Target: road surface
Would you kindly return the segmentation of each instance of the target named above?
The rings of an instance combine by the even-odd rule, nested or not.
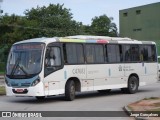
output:
[[[92,92],[87,92],[76,95],[76,99],[73,101],[65,101],[63,95],[59,96],[55,96],[46,98],[44,101],[38,101],[33,97],[14,97],[0,96],[0,111],[123,111],[122,108],[128,104],[142,99],[144,98],[153,97],[160,97],[160,82],[158,82],[151,85],[144,86],[139,88],[139,91],[135,94],[126,94],[122,93],[119,89],[113,90],[109,93],[104,95],[100,94],[96,91]],[[86,117],[85,120],[107,120],[115,119],[117,120],[122,119],[127,120],[131,120],[134,118],[124,117],[119,117],[121,118],[113,117],[109,118],[109,117],[106,118],[102,117],[98,118],[98,117],[91,118],[93,117]],[[75,118],[74,117],[70,118],[66,117],[67,118],[58,117],[57,118],[53,118],[51,119],[65,120],[72,120],[76,119],[77,120],[81,120],[82,118],[81,117]],[[41,118],[46,120],[48,120],[52,118],[47,117],[49,118]],[[125,112],[121,114],[127,115],[125,113]],[[15,117],[14,120],[16,119]]]

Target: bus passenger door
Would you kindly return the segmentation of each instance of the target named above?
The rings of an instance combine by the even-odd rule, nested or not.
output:
[[[63,92],[60,87],[61,86],[61,82],[63,78],[62,76],[59,76],[63,74],[62,70],[61,70],[63,67],[62,61],[62,57],[61,44],[56,43],[52,43],[48,45],[46,50],[44,62],[44,87],[46,97],[48,95],[54,95],[63,93]]]

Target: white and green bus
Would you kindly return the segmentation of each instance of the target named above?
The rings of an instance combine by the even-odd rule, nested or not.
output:
[[[38,99],[43,99],[48,96],[64,94],[67,100],[74,100],[76,92],[91,91],[97,91],[101,93],[109,92],[111,89],[115,89],[120,88],[124,92],[132,94],[138,92],[138,87],[149,84],[154,83],[158,80],[158,70],[157,55],[156,46],[155,42],[147,41],[143,41],[133,40],[129,38],[120,38],[101,36],[91,36],[80,35],[76,36],[63,37],[43,38],[38,38],[26,40],[19,42],[15,43],[11,48],[8,58],[6,69],[6,74],[5,78],[6,86],[6,90],[7,96],[34,96]]]

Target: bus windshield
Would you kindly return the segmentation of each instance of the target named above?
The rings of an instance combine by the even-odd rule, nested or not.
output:
[[[32,77],[40,72],[42,67],[42,57],[44,49],[44,44],[42,43],[25,43],[21,44],[13,45],[9,54],[8,60],[7,63],[7,67],[6,72],[8,77],[13,78],[25,78]]]

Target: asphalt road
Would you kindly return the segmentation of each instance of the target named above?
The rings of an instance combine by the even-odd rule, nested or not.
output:
[[[100,94],[97,92],[87,92],[76,95],[76,99],[73,101],[65,101],[63,95],[59,96],[55,96],[46,98],[44,101],[38,101],[33,97],[14,97],[0,96],[0,111],[123,111],[122,108],[128,104],[142,99],[144,98],[153,97],[160,97],[160,82],[154,84],[145,86],[139,88],[139,91],[135,94],[126,94],[122,93],[119,89],[113,90],[109,93],[104,95]],[[110,120],[115,119],[117,120],[122,119],[127,120],[131,120],[134,118],[124,117],[118,117],[120,118],[114,117],[108,118],[100,117],[101,118],[96,117],[92,118],[93,117],[87,117],[82,119],[90,120],[104,120],[108,119]],[[72,120],[76,119],[81,120],[82,118],[81,117],[77,118],[74,117],[70,118],[59,117],[55,118],[51,118],[60,120],[63,119],[68,120]],[[124,111],[122,114],[127,116]],[[49,118],[41,118],[44,119],[51,119]]]

